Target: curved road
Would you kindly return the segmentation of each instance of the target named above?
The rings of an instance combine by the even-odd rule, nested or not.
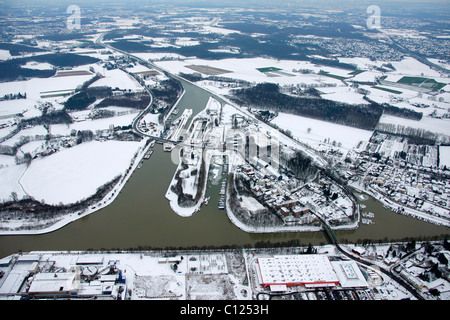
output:
[[[139,123],[142,119],[151,109],[153,107],[154,97],[150,89],[149,89],[133,74],[123,69],[120,69],[127,73],[138,81],[148,93],[150,97],[149,103],[145,109],[133,120],[132,125],[132,129],[138,134],[142,136],[148,137],[161,142],[168,142],[176,144],[178,142],[159,137],[150,135],[140,130],[138,126]],[[149,63],[140,58],[130,54],[122,50],[113,47],[107,44],[103,43],[103,38],[106,33],[102,33],[95,41],[95,43],[100,45],[110,50],[119,52],[127,56],[139,60],[143,65],[147,65],[151,63]],[[168,73],[160,68],[158,68],[152,64],[151,67],[163,73]]]
[[[340,252],[349,258],[359,263],[363,264],[367,266],[373,266],[373,263],[365,260],[360,257],[353,254],[345,250],[340,246],[336,237],[330,226],[320,217],[318,217],[322,224],[324,228],[325,233],[326,233],[330,240],[336,247]],[[402,278],[396,275],[391,269],[387,271],[384,267],[377,266],[382,272],[388,275],[393,279],[400,285],[410,292],[411,294],[419,300],[424,300],[422,296],[408,283]]]

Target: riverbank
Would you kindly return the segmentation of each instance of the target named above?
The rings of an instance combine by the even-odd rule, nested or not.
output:
[[[104,208],[111,204],[118,196],[143,159],[148,149],[149,139],[143,139],[139,144],[134,157],[130,161],[129,167],[125,172],[125,174],[120,174],[120,180],[102,199],[93,204],[91,204],[86,208],[74,211],[61,217],[46,220],[40,219],[28,223],[24,223],[24,220],[18,220],[2,221],[2,228],[9,228],[14,230],[0,230],[0,235],[35,235],[49,233],[57,230],[75,221]],[[95,196],[96,194],[90,196]]]

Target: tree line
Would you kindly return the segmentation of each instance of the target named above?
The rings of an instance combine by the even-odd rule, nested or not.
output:
[[[374,130],[379,122],[381,115],[385,112],[390,114],[401,115],[405,117],[420,117],[423,115],[410,110],[404,111],[396,107],[385,105],[381,105],[372,101],[368,105],[364,104],[356,105],[313,97],[292,96],[281,93],[279,84],[262,83],[249,88],[232,90],[232,99],[240,105],[252,107],[256,106],[260,109],[266,110],[268,109],[335,123],[367,130]]]
[[[18,201],[18,199],[0,203],[0,212],[3,220],[14,219],[18,217],[22,217],[28,219],[50,219],[62,216],[66,214],[84,210],[104,198],[115,186],[120,180],[122,176],[118,176],[98,188],[95,194],[83,200],[81,200],[71,204],[63,204],[61,203],[57,205],[46,204],[43,200],[39,201],[29,196]]]
[[[21,94],[20,92],[16,94],[6,94],[2,97],[0,97],[0,101],[14,100],[19,99],[26,99],[27,97],[26,92],[23,94]]]
[[[70,67],[95,63],[99,61],[99,59],[71,53],[53,53],[51,54],[46,54],[23,58],[18,58],[0,62],[0,81],[9,81],[22,80],[30,78],[47,78],[55,75],[57,68]],[[29,62],[48,63],[54,66],[55,68],[44,70],[26,68],[22,67]]]
[[[85,87],[78,92],[74,95],[67,99],[64,105],[64,109],[72,111],[76,110],[80,111],[81,110],[85,110],[88,106],[96,101],[96,100],[112,96],[112,89],[109,87]]]

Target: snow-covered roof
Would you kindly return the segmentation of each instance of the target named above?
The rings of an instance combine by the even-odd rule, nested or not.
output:
[[[338,285],[339,281],[327,256],[325,255],[279,255],[274,257],[264,258],[258,258],[259,273],[260,279],[263,285],[296,285],[319,284],[323,285],[332,284]]]
[[[76,290],[77,286],[74,281],[76,278],[77,274],[71,272],[69,273],[38,273],[34,278],[30,286],[28,293],[32,294],[62,292],[63,293]]]
[[[76,264],[78,265],[83,264],[102,264],[103,262],[103,257],[101,256],[93,256],[89,255],[87,256],[82,256],[78,257]]]
[[[368,285],[363,275],[356,262],[352,261],[332,261],[331,264],[333,267],[339,280],[340,284],[343,288],[354,287],[367,287]]]

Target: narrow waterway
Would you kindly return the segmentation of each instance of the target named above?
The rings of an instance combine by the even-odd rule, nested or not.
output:
[[[177,166],[172,163],[170,153],[162,151],[162,145],[156,144],[151,158],[145,161],[143,167],[135,171],[116,200],[109,206],[51,233],[40,235],[14,236],[0,236],[0,258],[21,251],[44,250],[126,249],[133,248],[156,248],[204,246],[240,246],[253,245],[260,241],[283,242],[299,239],[301,244],[306,245],[310,243],[314,245],[324,244],[328,242],[323,232],[262,234],[250,234],[240,230],[229,221],[224,210],[218,210],[220,184],[210,186],[207,190],[207,196],[212,196],[209,204],[193,216],[188,218],[181,217],[172,211],[167,200],[164,196]],[[450,234],[449,228],[437,226],[393,213],[372,198],[361,202],[367,207],[365,210],[375,213],[374,225],[362,225],[357,230],[335,232],[340,241],[356,242],[364,239],[379,240],[415,238],[420,239]],[[186,108],[192,108],[195,114],[204,108],[211,94],[188,83],[184,83],[186,92],[179,104],[180,113]]]

